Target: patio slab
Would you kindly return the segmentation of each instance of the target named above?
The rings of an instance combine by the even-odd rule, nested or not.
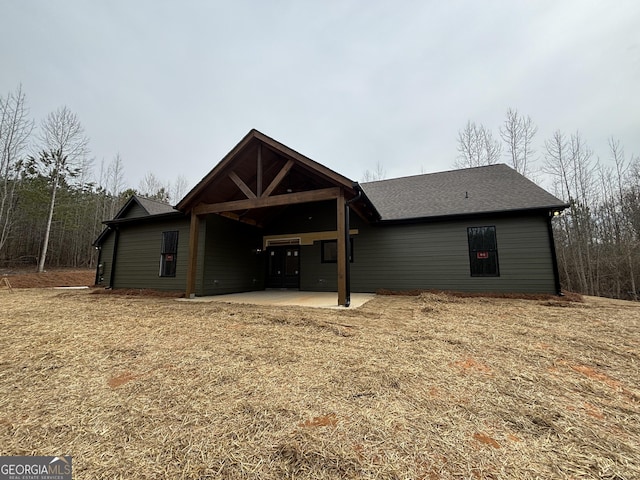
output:
[[[179,301],[198,302],[219,302],[249,304],[263,305],[302,306],[306,307],[343,309],[346,307],[337,305],[337,292],[307,292],[288,290],[265,290],[259,291],[238,293],[221,295],[198,297],[190,299],[178,299]],[[374,298],[376,294],[364,293],[352,293],[350,308],[358,308],[368,301]]]

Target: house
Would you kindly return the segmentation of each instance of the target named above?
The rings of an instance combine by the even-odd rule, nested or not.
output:
[[[502,164],[363,183],[353,181],[255,130],[251,130],[175,207],[132,196],[94,243],[101,251],[96,283],[113,288],[144,288],[185,291],[187,296],[201,296],[277,288],[338,292],[338,305],[348,305],[350,292],[374,292],[379,289],[399,290],[434,289],[487,292],[561,293],[551,224],[553,217],[568,206],[509,167]]]

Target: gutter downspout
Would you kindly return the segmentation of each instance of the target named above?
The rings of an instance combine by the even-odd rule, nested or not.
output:
[[[354,187],[357,191],[357,195],[351,199],[345,202],[345,230],[346,256],[346,267],[345,271],[346,283],[346,288],[345,307],[350,307],[350,296],[351,290],[350,279],[351,275],[350,268],[351,249],[350,232],[350,205],[362,197],[362,192],[357,184],[354,184]]]
[[[560,281],[558,263],[553,232],[552,225],[552,220],[554,215],[554,211],[549,211],[547,219],[547,224],[549,243],[551,252],[552,260],[552,264],[554,276],[556,294],[559,296],[563,296]]]
[[[100,275],[100,268],[102,256],[102,245],[98,246],[95,247],[98,249],[98,257],[97,261],[95,277],[94,281],[94,285],[99,285]]]

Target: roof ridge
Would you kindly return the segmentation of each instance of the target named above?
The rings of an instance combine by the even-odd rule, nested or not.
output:
[[[513,168],[508,165],[504,163],[496,163],[496,164],[476,166],[474,167],[469,167],[458,169],[453,169],[441,171],[425,173],[409,175],[407,175],[385,179],[371,181],[369,182],[358,182],[362,185],[367,185],[377,183],[387,182],[397,180],[408,179],[412,178],[423,177],[441,174],[452,173],[456,173],[478,169],[490,167],[504,166],[509,168],[513,170]]]

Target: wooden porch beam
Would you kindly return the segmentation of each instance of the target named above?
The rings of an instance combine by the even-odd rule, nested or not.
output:
[[[230,212],[222,212],[218,214],[227,218],[254,226],[258,225],[256,224],[258,223],[254,220],[249,218],[244,218],[240,215]]]
[[[337,273],[338,295],[338,305],[346,306],[346,292],[347,294],[346,282],[347,278],[346,273],[346,238],[345,215],[345,201],[344,192],[341,188],[337,200],[336,210],[337,226]]]
[[[263,174],[262,151],[262,145],[261,142],[258,146],[257,164],[257,168],[256,170],[257,174],[256,183],[257,184],[256,189],[256,193],[257,197],[261,197],[262,195],[263,183],[262,185],[263,179]]]
[[[199,225],[200,220],[197,214],[192,210],[191,214],[190,225],[189,248],[189,254],[187,272],[187,282],[185,296],[187,298],[193,298],[195,295],[196,281],[197,261],[198,247]]]
[[[290,159],[287,162],[276,176],[263,193],[261,197],[269,197],[275,189],[281,182],[293,166],[295,162]]]
[[[254,199],[258,197],[253,192],[239,176],[233,171],[231,171],[228,176],[249,199]]]
[[[325,200],[330,200],[338,198],[340,191],[340,187],[333,187],[329,188],[313,190],[273,196],[242,200],[232,201],[213,204],[200,204],[191,211],[198,215],[213,213],[229,212],[230,211],[270,207],[313,202]]]

